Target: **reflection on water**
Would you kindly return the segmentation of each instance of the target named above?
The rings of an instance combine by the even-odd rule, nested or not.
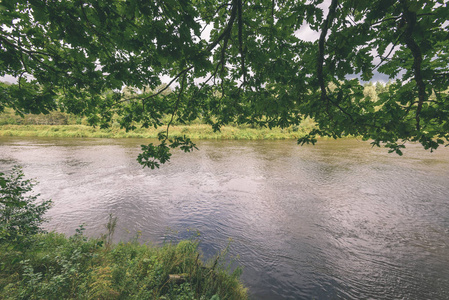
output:
[[[14,164],[22,164],[27,177],[36,177],[41,183],[36,187],[43,197],[53,199],[55,204],[49,213],[51,219],[47,229],[72,234],[79,224],[86,223],[88,235],[97,236],[104,231],[108,213],[119,217],[117,239],[130,240],[137,231],[142,231],[142,239],[160,243],[178,231],[177,238],[189,237],[188,228],[200,230],[203,251],[206,257],[225,247],[229,237],[233,239],[230,248],[231,254],[240,256],[239,262],[244,266],[243,279],[255,299],[449,299],[449,149],[441,149],[431,154],[414,145],[409,146],[401,158],[383,149],[371,148],[369,144],[354,140],[322,141],[316,146],[299,147],[290,141],[204,141],[199,143],[200,151],[189,154],[175,153],[171,163],[158,170],[143,169],[134,161],[144,140],[129,140],[0,138],[0,170],[7,170]]]

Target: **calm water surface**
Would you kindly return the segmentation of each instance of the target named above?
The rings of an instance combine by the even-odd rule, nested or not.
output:
[[[408,146],[403,157],[388,153],[385,149],[371,148],[369,144],[355,140],[321,141],[315,146],[298,147],[293,141],[204,141],[199,144],[200,151],[189,154],[175,153],[171,163],[158,170],[142,169],[135,160],[144,140],[7,138],[0,138],[0,170],[7,170],[16,164],[23,165],[26,176],[37,178],[40,183],[36,189],[45,198],[54,199],[54,206],[48,214],[52,220],[45,227],[72,235],[79,224],[85,223],[88,235],[97,236],[104,232],[109,212],[119,218],[116,238],[127,241],[141,231],[141,240],[160,244],[166,239],[190,238],[197,229],[200,233],[201,249],[208,258],[226,246],[231,237],[230,254],[240,256],[239,262],[244,268],[242,279],[249,288],[253,299],[449,299],[449,149],[442,149],[431,154],[414,145]]]

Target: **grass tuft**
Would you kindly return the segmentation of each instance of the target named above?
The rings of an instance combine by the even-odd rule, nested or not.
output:
[[[156,247],[133,242],[108,245],[101,239],[87,239],[82,234],[82,229],[76,235],[68,238],[64,235],[55,233],[39,234],[33,237],[32,245],[25,251],[12,251],[7,244],[0,244],[0,299],[208,299],[248,299],[247,292],[238,279],[242,271],[238,268],[232,272],[219,255],[208,264],[202,262],[197,241],[181,241],[178,245],[168,244],[161,247]],[[173,278],[182,278],[174,281]]]

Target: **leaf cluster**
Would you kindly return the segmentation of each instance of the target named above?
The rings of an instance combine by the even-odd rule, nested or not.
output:
[[[282,128],[299,124],[302,119],[310,116],[319,128],[298,143],[315,141],[317,136],[341,137],[347,135],[356,135],[372,141],[374,145],[385,145],[400,155],[399,146],[409,141],[419,142],[427,149],[433,150],[449,142],[448,108],[449,68],[448,3],[441,0],[373,0],[332,0],[324,10],[321,1],[265,0],[214,0],[143,2],[139,0],[21,1],[3,3],[0,12],[0,74],[18,77],[18,84],[0,86],[0,107],[11,107],[20,113],[44,113],[57,108],[67,112],[88,117],[90,124],[106,129],[116,117],[123,128],[134,130],[138,126],[159,128],[165,115],[171,115],[170,123],[185,123],[200,118],[215,130],[229,123]],[[150,167],[169,160],[168,148],[163,137],[160,147],[148,145],[139,161]],[[379,72],[394,82],[374,100],[364,96],[361,81],[372,81]],[[306,27],[315,32],[315,39],[305,36]],[[169,83],[160,90],[161,79],[169,77]],[[121,91],[124,86],[130,87],[133,92]]]
[[[33,235],[43,231],[40,227],[45,220],[44,215],[47,210],[51,207],[52,200],[38,201],[39,195],[34,195],[30,194],[35,184],[32,180],[24,179],[24,175],[21,168],[16,166],[8,176],[0,172],[0,243],[8,243],[13,246],[18,248],[25,247],[29,238]]]

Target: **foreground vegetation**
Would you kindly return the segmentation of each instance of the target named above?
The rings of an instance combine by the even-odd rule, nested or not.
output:
[[[313,118],[317,128],[297,140],[299,144],[317,143],[317,137],[341,138],[349,135],[372,141],[375,146],[384,146],[400,155],[407,142],[417,142],[430,151],[449,144],[449,38],[449,3],[444,0],[401,1],[385,0],[360,1],[348,0],[310,1],[241,0],[157,1],[128,0],[1,1],[0,8],[0,77],[16,78],[13,84],[0,84],[0,111],[9,108],[22,115],[61,111],[88,118],[89,124],[108,129],[116,122],[130,131],[139,126],[158,127],[191,122],[200,119],[215,129],[234,124],[286,129],[300,124],[304,118]],[[187,152],[197,148],[190,138],[173,136],[168,133],[158,135],[158,144],[150,143],[142,148],[138,161],[144,166],[152,168],[169,161],[171,151],[176,148]],[[374,97],[365,95],[365,83],[380,80],[392,82]],[[169,122],[162,122],[163,116],[170,116]]]
[[[247,299],[246,291],[238,280],[241,270],[237,269],[229,275],[229,270],[219,263],[212,262],[206,267],[199,258],[198,243],[191,241],[183,241],[176,245],[166,245],[162,247],[153,247],[132,242],[108,245],[101,239],[87,239],[80,233],[69,238],[56,233],[33,235],[27,249],[17,250],[7,243],[0,244],[0,299],[208,299]],[[181,274],[172,279],[169,274]]]
[[[28,196],[33,184],[30,180],[23,180],[23,173],[16,167],[9,177],[0,172],[0,299],[205,299],[209,300],[230,299],[247,299],[246,291],[239,281],[241,269],[230,270],[230,265],[223,262],[224,252],[206,264],[202,262],[197,241],[183,241],[176,245],[168,244],[161,247],[140,244],[135,241],[126,243],[112,244],[111,239],[115,226],[115,218],[111,218],[107,226],[109,232],[99,239],[88,239],[83,234],[84,227],[80,227],[74,236],[69,237],[56,233],[45,233],[37,227],[44,221],[43,214],[50,208],[51,201],[36,202],[37,196]]]

